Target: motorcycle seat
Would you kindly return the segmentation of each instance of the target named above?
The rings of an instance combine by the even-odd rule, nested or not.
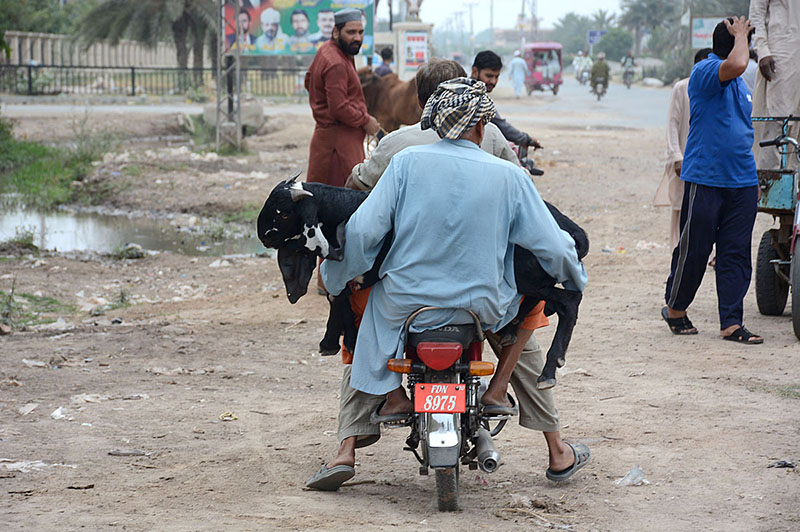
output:
[[[407,342],[416,352],[417,345],[422,342],[440,342],[459,343],[466,350],[476,338],[475,323],[467,324],[451,324],[436,329],[432,329],[417,333],[409,332]]]

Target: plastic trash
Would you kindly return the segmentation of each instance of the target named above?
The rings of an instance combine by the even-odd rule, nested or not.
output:
[[[623,477],[615,481],[615,484],[620,487],[625,486],[633,486],[648,485],[649,481],[645,477],[645,471],[639,466],[637,465]]]

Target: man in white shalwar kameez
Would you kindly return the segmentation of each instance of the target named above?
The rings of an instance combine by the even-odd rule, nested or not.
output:
[[[800,0],[751,0],[749,16],[755,31],[752,42],[759,59],[759,71],[756,76],[755,90],[753,96],[753,116],[800,116]],[[780,122],[754,122],[755,135],[754,150],[758,169],[772,169],[780,167],[780,156],[775,147],[760,148],[757,143],[761,140],[772,139],[780,133],[781,127]],[[794,122],[791,126],[790,135],[796,138],[800,132],[800,124]],[[793,166],[793,158],[789,158],[789,165]]]
[[[510,77],[513,83],[513,87],[516,98],[520,98],[525,89],[525,79],[529,72],[524,59],[522,59],[519,49],[514,52],[514,57],[509,64],[509,69]]]
[[[653,206],[667,206],[671,207],[670,232],[670,248],[675,248],[680,238],[680,216],[683,197],[684,185],[680,178],[683,156],[689,129],[690,110],[688,92],[688,77],[677,82],[673,88],[670,99],[667,117],[667,135],[666,162],[662,180],[658,187],[653,202]],[[695,56],[695,63],[707,58],[712,49],[707,48],[699,51]]]
[[[520,298],[516,289],[513,264],[514,244],[532,251],[544,269],[568,289],[583,291],[587,274],[578,260],[573,239],[559,228],[532,183],[520,167],[487,154],[479,148],[484,126],[494,115],[494,106],[482,82],[463,77],[442,83],[426,105],[421,122],[422,128],[433,128],[442,139],[437,144],[407,148],[394,156],[379,182],[347,223],[344,257],[341,262],[324,261],[321,272],[329,293],[339,294],[348,281],[370,269],[388,232],[394,230],[393,244],[379,272],[380,281],[373,286],[359,329],[350,382],[351,387],[373,395],[388,394],[384,412],[394,412],[409,402],[401,385],[401,375],[386,370],[387,359],[403,355],[403,326],[407,317],[421,306],[437,306],[443,310],[424,313],[415,325],[418,331],[455,323],[470,323],[469,316],[462,309],[475,311],[485,329],[498,330],[516,315]]]

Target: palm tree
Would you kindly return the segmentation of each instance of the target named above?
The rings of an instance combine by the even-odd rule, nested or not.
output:
[[[591,15],[591,16],[594,27],[593,29],[602,30],[606,30],[612,27],[616,20],[616,15],[607,10],[599,9]]]
[[[186,69],[188,65],[189,47],[186,41],[191,33],[192,38],[193,64],[195,69],[203,68],[203,46],[206,36],[214,33],[215,23],[215,0],[108,0],[90,11],[81,19],[76,30],[77,38],[87,46],[97,41],[105,39],[116,45],[123,37],[138,41],[150,46],[155,46],[158,42],[171,36],[176,48],[177,64],[182,69]],[[196,70],[197,80],[202,72]]]
[[[620,18],[620,23],[628,28],[633,29],[635,33],[636,53],[637,56],[641,54],[641,42],[644,29],[653,29],[660,25],[673,21],[679,14],[677,5],[672,2],[665,2],[662,0],[622,0],[621,5],[623,12]]]

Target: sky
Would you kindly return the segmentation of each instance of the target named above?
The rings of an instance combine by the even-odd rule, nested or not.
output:
[[[490,23],[490,10],[491,0],[423,0],[420,13],[422,21],[436,24],[440,26],[457,11],[466,11],[463,17],[465,29],[469,30],[469,12],[468,3],[473,3],[473,21],[475,34],[489,27]],[[571,11],[580,14],[589,15],[599,9],[607,10],[618,14],[620,10],[619,5],[621,0],[538,0],[538,15],[541,20],[541,28],[546,29],[551,28],[558,19]],[[521,9],[523,0],[494,0],[494,28],[514,28],[518,15]],[[383,18],[388,18],[388,1],[380,2],[378,17]],[[525,13],[530,15],[532,0],[525,0]],[[396,5],[404,0],[393,0]]]

